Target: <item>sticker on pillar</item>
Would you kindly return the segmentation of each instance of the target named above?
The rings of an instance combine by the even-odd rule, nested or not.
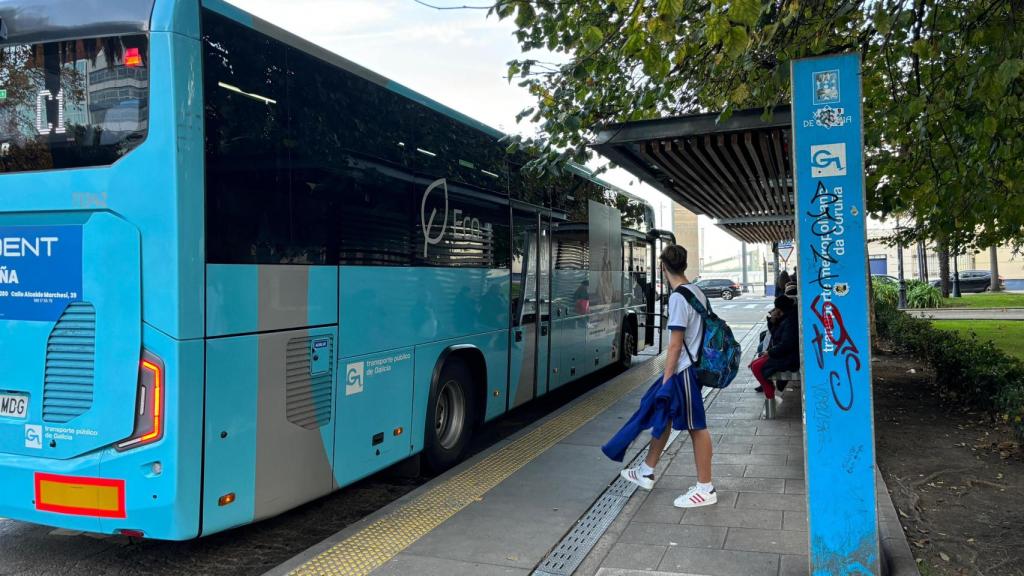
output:
[[[362,393],[364,388],[365,362],[355,362],[347,365],[346,372],[346,382],[345,395],[349,396]]]
[[[846,149],[845,143],[837,143],[821,145],[811,146],[811,175],[816,178],[840,176],[845,176],[847,172]]]
[[[813,76],[813,84],[814,92],[813,101],[814,105],[838,103],[840,101],[839,78],[839,70],[816,71]]]
[[[846,296],[850,291],[849,284],[845,282],[837,282],[834,287],[834,293],[838,296]]]

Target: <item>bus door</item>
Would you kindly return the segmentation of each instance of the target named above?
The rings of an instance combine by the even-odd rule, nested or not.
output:
[[[663,249],[669,245],[675,244],[675,237],[672,232],[661,230],[651,230],[648,234],[648,240],[650,244],[650,259],[651,281],[648,292],[647,308],[648,312],[647,327],[645,338],[649,345],[657,341],[659,354],[664,348],[665,327],[667,322],[667,304],[669,288],[661,274],[659,257]]]
[[[539,208],[535,210],[515,210],[513,217],[513,229],[514,247],[512,267],[512,313],[510,379],[510,409],[548,392],[551,361],[551,279],[550,266],[551,228],[550,213]]]

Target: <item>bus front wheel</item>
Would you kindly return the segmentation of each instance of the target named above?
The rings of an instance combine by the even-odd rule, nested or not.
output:
[[[434,472],[444,471],[460,461],[465,455],[475,426],[474,401],[471,373],[467,366],[458,360],[446,362],[437,381],[433,383],[427,412],[426,439],[424,453],[427,466]]]

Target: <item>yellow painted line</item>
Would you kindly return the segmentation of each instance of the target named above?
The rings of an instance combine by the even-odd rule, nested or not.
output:
[[[664,366],[664,355],[638,366],[635,372],[618,378],[550,420],[403,506],[345,539],[289,573],[295,576],[317,576],[322,575],[363,576],[378,568],[471,503],[477,501],[486,493],[538,456],[568,436],[584,424],[603,412],[635,388],[648,383]]]

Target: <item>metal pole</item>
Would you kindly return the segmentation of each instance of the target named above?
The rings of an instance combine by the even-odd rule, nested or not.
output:
[[[954,250],[953,257],[953,265],[954,269],[953,280],[952,296],[957,298],[961,297],[960,284],[958,268],[958,255]]]
[[[765,259],[762,253],[762,274],[763,278],[762,285],[765,291],[764,294],[767,295],[768,275],[767,259]]]
[[[904,263],[903,246],[901,242],[897,244],[898,250],[898,268],[899,290],[899,308],[904,309],[907,307],[906,283],[904,273]]]
[[[904,264],[903,245],[899,235],[901,228],[899,218],[897,218],[896,226],[897,238],[898,273],[899,287],[899,295],[898,308],[903,309],[907,308],[906,291],[906,285],[904,273]]]
[[[540,274],[541,270],[540,266],[541,260],[540,254],[541,250],[541,227],[542,217],[539,212],[536,217],[536,230],[535,234],[536,238],[535,269],[535,301],[534,312],[535,316],[534,329],[533,368],[534,372],[534,399],[540,395],[540,365],[539,361],[540,349],[540,336],[542,325],[541,302],[541,278]]]
[[[741,265],[742,287],[742,292],[747,294],[748,290],[747,256],[747,246],[746,242],[741,242]]]
[[[917,246],[918,252],[919,274],[919,279],[924,282],[929,282],[927,260],[927,251],[923,240],[919,240]]]
[[[773,295],[776,296],[775,289],[778,282],[778,278],[780,273],[779,268],[779,263],[778,244],[774,242],[772,246],[773,256],[773,276],[771,279],[773,290]]]

